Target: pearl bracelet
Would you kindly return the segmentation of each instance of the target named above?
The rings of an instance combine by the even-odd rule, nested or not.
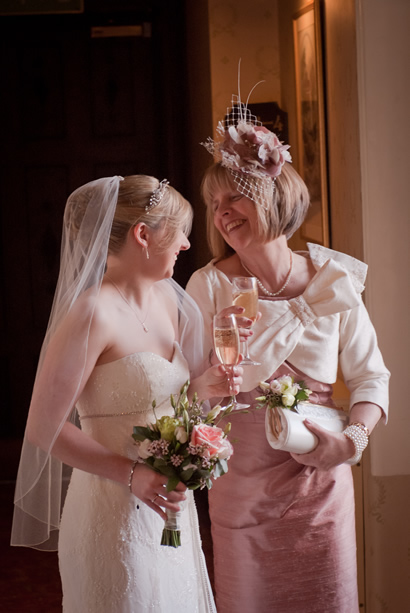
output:
[[[136,466],[139,462],[139,460],[136,460],[132,462],[132,463],[129,476],[128,486],[131,493],[132,493],[132,485],[133,477]]]
[[[355,454],[348,460],[344,463],[351,465],[356,465],[361,459],[363,451],[367,447],[369,439],[369,430],[364,424],[360,423],[350,423],[342,433],[353,442],[355,449]]]

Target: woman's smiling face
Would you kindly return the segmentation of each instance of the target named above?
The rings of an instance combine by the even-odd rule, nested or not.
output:
[[[249,243],[253,242],[258,235],[257,226],[257,221],[255,213],[255,205],[253,201],[243,195],[234,188],[222,187],[214,191],[212,204],[214,224],[226,242],[236,251],[247,246]]]

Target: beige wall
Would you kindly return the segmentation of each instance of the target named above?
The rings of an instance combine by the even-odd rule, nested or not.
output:
[[[366,581],[368,613],[410,611],[410,444],[410,414],[406,397],[410,344],[409,308],[410,292],[409,273],[410,257],[409,238],[410,228],[409,183],[410,97],[410,40],[408,34],[410,19],[410,3],[406,0],[357,0],[358,79],[363,237],[364,259],[370,265],[366,294],[366,303],[376,328],[385,361],[392,374],[390,390],[391,414],[387,427],[380,427],[374,432],[365,472]]]
[[[213,120],[214,130],[218,121],[223,118],[231,102],[232,94],[238,94],[238,63],[241,58],[241,99],[245,102],[250,91],[257,82],[263,80],[256,88],[251,97],[251,102],[255,103],[276,101],[281,104],[278,26],[277,0],[239,0],[231,1],[209,0],[209,22]]]

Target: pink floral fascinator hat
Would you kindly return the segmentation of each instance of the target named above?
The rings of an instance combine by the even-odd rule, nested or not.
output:
[[[207,141],[201,144],[214,156],[215,160],[230,171],[239,192],[264,208],[267,202],[271,202],[273,194],[275,178],[279,175],[285,162],[291,162],[292,158],[288,150],[291,146],[282,143],[276,135],[265,127],[248,109],[249,98],[258,82],[251,91],[245,105],[240,101],[240,94],[232,96],[232,106],[228,109],[224,120],[219,122],[217,128],[217,141],[208,136]]]

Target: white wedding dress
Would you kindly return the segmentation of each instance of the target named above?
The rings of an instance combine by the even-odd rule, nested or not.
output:
[[[159,545],[164,522],[157,514],[137,498],[123,485],[74,469],[62,515],[59,545],[59,561],[63,587],[63,613],[196,613],[207,613],[216,611],[201,547],[196,509],[192,492],[188,492],[188,500],[182,515],[181,540],[183,545],[176,549]],[[172,413],[169,398],[171,393],[176,394],[189,376],[187,366],[178,344],[175,344],[174,354],[171,362],[153,353],[137,353],[95,368],[77,405],[83,430],[105,446],[130,458],[137,458],[137,452],[132,435],[134,425],[144,425],[155,420],[152,408],[153,399],[157,401],[156,417]]]

